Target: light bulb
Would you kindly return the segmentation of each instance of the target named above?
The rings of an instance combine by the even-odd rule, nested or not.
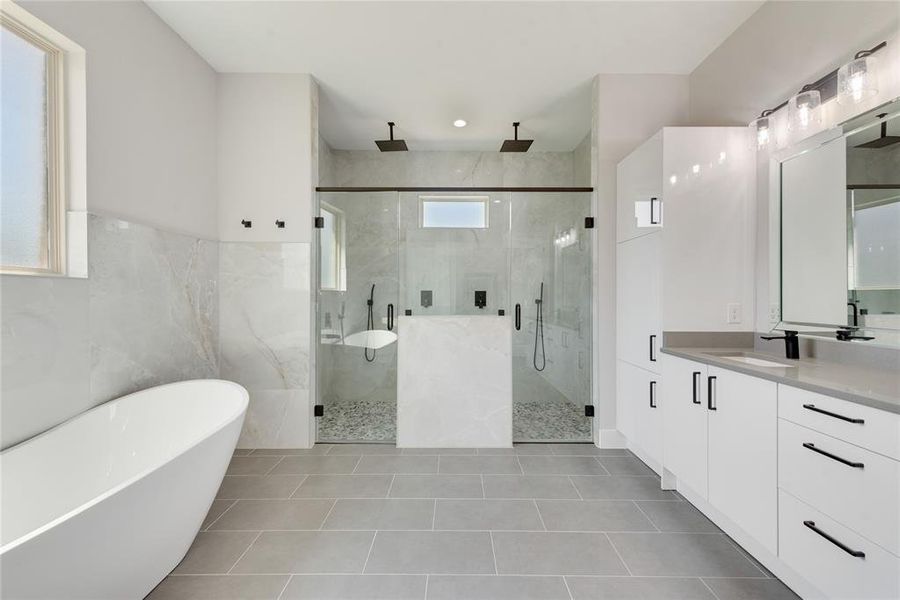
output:
[[[810,90],[799,93],[790,99],[788,104],[789,126],[790,130],[805,131],[813,128],[820,123],[821,119],[819,111],[819,107],[821,103],[821,98],[819,90]]]
[[[770,132],[772,123],[769,116],[764,116],[756,119],[749,124],[751,134],[755,140],[757,150],[763,150],[769,145],[771,137]]]

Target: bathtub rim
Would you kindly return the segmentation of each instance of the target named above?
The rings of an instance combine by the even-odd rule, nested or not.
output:
[[[134,392],[110,400],[72,417],[43,432],[0,452],[0,456],[4,455],[52,433],[59,428],[66,426],[86,417],[92,412],[106,407],[109,403],[167,388],[182,386],[189,383],[208,383],[225,384],[239,392],[239,397],[243,400],[236,411],[230,412],[214,426],[200,432],[193,442],[154,466],[142,470],[98,495],[38,527],[0,547],[0,559],[7,553],[48,531],[59,524],[76,516],[118,493],[138,481],[159,470],[224,429],[238,419],[244,416],[249,404],[249,392],[241,384],[221,379],[192,379],[162,384]]]

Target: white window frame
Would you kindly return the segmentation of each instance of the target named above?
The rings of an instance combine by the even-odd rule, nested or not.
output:
[[[346,263],[346,223],[344,211],[324,202],[320,202],[320,211],[330,213],[333,217],[335,226],[334,231],[336,254],[334,258],[334,279],[336,283],[336,287],[326,287],[323,285],[319,288],[323,291],[334,291],[343,292],[347,290],[346,279],[347,272]],[[320,252],[324,251],[320,243]],[[320,272],[320,285],[322,280]],[[321,269],[321,258],[319,268]]]
[[[11,2],[1,2],[0,7],[0,26],[46,52],[47,182],[47,264],[45,268],[0,265],[0,273],[20,275],[67,275],[77,277],[87,277],[86,219],[86,136],[85,52],[82,48],[17,5]],[[67,218],[69,211],[80,211],[82,218],[72,221]]]
[[[419,198],[419,227],[423,229],[436,230],[487,229],[490,227],[490,195],[421,195]],[[484,219],[484,227],[447,227],[425,226],[425,211],[424,206],[426,202],[443,203],[459,202],[472,203],[480,203],[483,205]]]

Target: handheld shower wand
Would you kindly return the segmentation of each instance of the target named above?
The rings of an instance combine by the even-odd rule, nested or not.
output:
[[[534,368],[539,372],[544,370],[546,366],[546,359],[544,341],[543,314],[543,291],[544,285],[541,281],[539,298],[535,300],[536,308],[535,340],[534,344],[533,363]],[[538,352],[538,341],[540,341],[540,352],[541,356],[539,367]]]
[[[367,302],[368,315],[367,316],[367,330],[374,330],[374,325],[373,309],[374,301],[374,294],[375,284],[372,284],[369,298]],[[364,346],[364,355],[367,362],[373,362],[375,359],[376,352],[373,348],[371,358],[369,356],[369,348]]]

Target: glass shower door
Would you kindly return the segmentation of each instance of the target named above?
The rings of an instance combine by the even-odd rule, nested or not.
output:
[[[317,391],[322,413],[317,420],[317,439],[321,442],[393,442],[396,438],[396,407],[397,339],[395,327],[399,293],[398,279],[399,245],[398,196],[396,192],[320,192],[319,196],[320,212],[325,227],[318,229],[319,249]]]
[[[592,440],[592,420],[585,416],[585,405],[591,404],[591,316],[592,254],[591,231],[584,228],[585,217],[591,215],[591,194],[584,192],[531,192],[511,194],[510,302],[521,307],[521,328],[513,331],[513,435],[515,441],[582,442]]]

